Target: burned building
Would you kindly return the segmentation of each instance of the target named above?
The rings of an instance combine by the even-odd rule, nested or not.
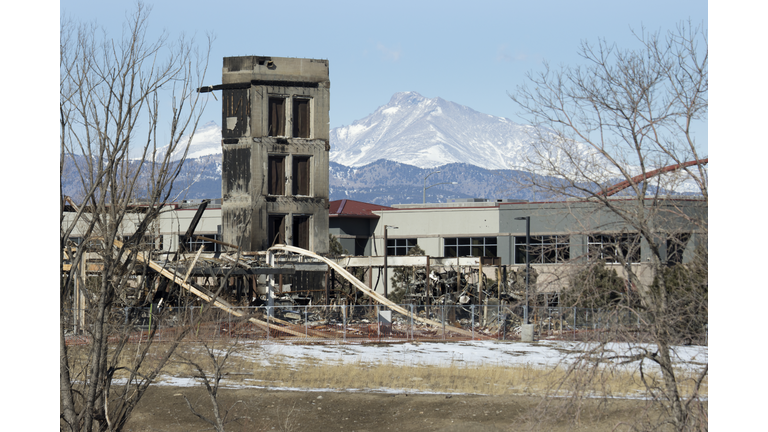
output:
[[[287,244],[320,253],[328,252],[328,230],[329,188],[328,179],[330,82],[328,60],[251,56],[223,58],[222,84],[206,89],[222,91],[222,236],[224,242],[237,245],[244,251],[264,250],[275,244]]]

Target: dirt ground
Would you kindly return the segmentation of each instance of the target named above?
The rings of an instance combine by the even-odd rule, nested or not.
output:
[[[636,414],[643,411],[644,402],[622,400],[599,406],[597,401],[580,416],[580,425],[574,426],[571,421],[544,425],[535,423],[534,409],[541,399],[536,397],[515,396],[440,395],[428,394],[292,391],[252,389],[221,389],[220,399],[225,409],[235,404],[230,417],[238,417],[226,425],[226,431],[380,431],[410,432],[415,431],[507,431],[540,430],[564,431],[569,430],[597,431],[628,430],[627,426],[614,428],[620,422],[633,420]],[[152,386],[134,412],[125,430],[132,431],[192,431],[213,430],[210,426],[190,412],[183,395],[205,415],[211,415],[210,400],[202,387]]]

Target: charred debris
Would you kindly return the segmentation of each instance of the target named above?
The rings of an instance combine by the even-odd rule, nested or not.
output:
[[[195,229],[208,202],[203,201],[183,238],[218,243],[222,252],[184,250],[185,240],[176,252],[138,251],[136,255],[140,262],[130,276],[129,288],[115,300],[127,315],[141,315],[141,310],[151,309],[158,313],[166,309],[195,307],[210,299],[223,286],[217,299],[222,304],[221,309],[242,308],[270,309],[269,315],[286,324],[295,324],[301,322],[363,324],[378,321],[380,317],[372,314],[370,306],[410,305],[414,318],[439,319],[440,309],[431,306],[452,306],[448,321],[464,327],[482,314],[482,321],[500,324],[502,320],[511,327],[518,327],[522,322],[525,299],[525,271],[509,271],[495,259],[476,259],[480,266],[394,266],[394,289],[387,298],[376,293],[376,286],[371,286],[374,272],[381,272],[383,268],[372,261],[370,265],[345,267],[345,258],[330,259],[309,253],[305,255],[279,250],[243,252],[233,245],[195,234]],[[99,255],[106,251],[88,250],[88,245],[80,245],[86,252],[78,270],[84,277],[76,284],[74,299],[82,307],[87,305],[88,278],[99,275]],[[557,297],[531,297],[530,306],[557,306]],[[534,269],[530,275],[530,288],[535,286],[537,275]],[[301,306],[325,306],[344,306],[344,308],[301,308]],[[332,260],[339,264],[339,271],[329,265]],[[429,257],[414,257],[430,263]],[[488,273],[495,273],[496,279],[487,277]],[[264,317],[263,312],[250,312]]]

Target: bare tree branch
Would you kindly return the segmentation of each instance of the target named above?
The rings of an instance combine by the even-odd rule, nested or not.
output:
[[[702,339],[707,317],[707,266],[706,262],[708,183],[706,167],[693,132],[693,125],[706,121],[708,105],[708,50],[706,29],[683,23],[667,34],[635,32],[640,49],[622,49],[601,39],[596,45],[582,42],[579,53],[586,64],[553,69],[546,63],[543,72],[529,74],[527,83],[510,96],[534,125],[534,155],[529,161],[536,173],[526,178],[526,186],[559,198],[571,198],[573,216],[584,228],[572,234],[588,237],[597,230],[606,214],[611,215],[617,231],[610,246],[595,239],[600,248],[573,259],[574,276],[567,298],[574,305],[605,308],[606,317],[615,320],[617,327],[600,334],[599,346],[618,341],[651,343],[649,347],[638,346],[627,353],[588,350],[566,377],[593,376],[606,367],[589,361],[594,355],[604,356],[620,367],[636,365],[647,394],[669,414],[658,423],[671,424],[680,431],[706,427],[706,409],[696,402],[709,367],[704,367],[687,398],[683,394],[684,385],[673,366],[673,345]],[[677,197],[670,197],[684,181],[695,185],[698,205],[687,205]],[[598,258],[607,251],[620,274],[607,274]],[[628,313],[644,325],[642,333],[617,318]],[[623,181],[629,186],[625,192],[611,197],[610,185]],[[665,167],[691,161],[691,165],[668,174],[657,175]],[[570,383],[573,398],[579,399],[579,385]],[[648,362],[661,378],[648,373]],[[583,206],[593,206],[594,220]],[[688,257],[682,265],[682,252],[688,248]],[[642,247],[644,256],[642,263],[636,261]]]
[[[150,8],[140,2],[128,17],[121,36],[115,39],[92,25],[62,19],[60,39],[60,173],[62,177],[73,175],[79,180],[79,190],[65,192],[62,185],[60,206],[62,283],[60,292],[62,308],[60,324],[60,384],[63,420],[70,431],[121,430],[144,389],[140,385],[134,393],[123,392],[118,399],[110,399],[110,387],[115,371],[131,371],[130,376],[142,376],[147,386],[168,358],[160,360],[153,370],[143,371],[143,362],[157,331],[151,330],[143,349],[133,363],[123,364],[122,353],[134,323],[123,323],[114,316],[125,301],[131,275],[141,268],[135,258],[146,249],[143,238],[150,234],[184,162],[171,159],[174,152],[185,156],[204,105],[194,89],[202,84],[207,65],[210,40],[206,51],[198,52],[194,41],[182,38],[172,44],[164,34],[154,41],[147,38]],[[82,329],[88,336],[86,362],[77,361],[65,341],[67,305],[73,305],[72,284],[77,278],[80,282],[80,290],[88,307],[86,313],[88,325]],[[155,131],[160,121],[171,123],[165,158],[154,159],[159,142]],[[99,261],[102,270],[97,278],[77,276],[88,254]],[[160,93],[171,94],[176,102],[168,116],[158,110]],[[70,241],[75,231],[79,245],[74,250]],[[142,213],[130,213],[140,201]],[[69,270],[64,270],[64,254],[68,257]],[[114,247],[115,240],[124,240],[120,247]],[[128,214],[140,215],[129,221]],[[117,344],[109,343],[110,338],[117,338]]]

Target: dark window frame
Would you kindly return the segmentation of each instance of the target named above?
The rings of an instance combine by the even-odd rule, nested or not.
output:
[[[222,89],[222,138],[237,138],[242,136],[246,133],[250,119],[250,108],[249,89]],[[228,129],[227,118],[236,118],[235,129]]]
[[[444,238],[444,257],[464,257],[468,256],[477,257],[498,257],[498,237],[487,237],[456,237]]]
[[[268,155],[268,176],[267,195],[285,195],[285,185],[286,181],[285,170],[286,155]]]
[[[684,253],[692,236],[691,233],[678,233],[670,236],[666,241],[666,260],[668,265],[679,264],[683,263]]]
[[[292,126],[293,132],[292,136],[296,138],[311,138],[311,98],[295,97],[292,100]]]
[[[270,96],[268,99],[268,132],[267,136],[272,137],[282,137],[286,136],[286,120],[286,97],[282,96]]]
[[[293,215],[292,226],[292,245],[298,247],[309,250],[310,248],[310,231],[311,215]]]
[[[267,245],[270,247],[276,244],[286,244],[285,237],[286,239],[285,224],[288,215],[282,214],[268,214],[268,227],[267,234],[268,232]]]
[[[354,255],[357,256],[365,256],[366,254],[365,250],[367,245],[368,239],[367,237],[355,237],[354,242]]]
[[[293,160],[292,185],[292,194],[296,196],[311,196],[311,172],[312,160],[311,156],[294,155],[292,158]]]
[[[406,256],[411,249],[418,246],[418,242],[417,238],[388,238],[386,248],[387,246],[387,256]]]
[[[588,237],[588,255],[590,261],[601,260],[608,264],[620,264],[619,252],[629,264],[641,263],[641,239],[640,235],[636,233],[631,234],[590,234]],[[615,252],[618,248],[619,253]]]
[[[221,251],[221,245],[217,243],[202,239],[196,236],[192,236],[191,238],[186,239],[184,246],[188,252],[197,252],[201,245],[204,246],[203,252],[211,252],[216,253]],[[199,236],[208,238],[219,241],[223,241],[221,234],[200,234]],[[179,235],[179,241],[183,240],[184,235]],[[161,237],[159,241],[163,241]]]
[[[567,262],[570,258],[570,237],[566,235],[532,235],[530,238],[530,245],[531,249],[529,255],[532,264],[557,264]],[[526,236],[514,236],[514,244],[513,248],[514,252],[513,260],[515,265],[522,265],[526,264],[525,260],[526,250]]]

